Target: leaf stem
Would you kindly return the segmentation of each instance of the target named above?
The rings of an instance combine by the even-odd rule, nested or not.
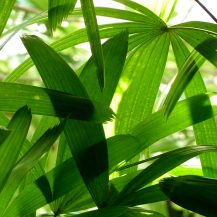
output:
[[[209,16],[217,23],[217,18],[204,6],[199,0],[195,0],[196,4],[197,2],[199,6],[206,11]]]

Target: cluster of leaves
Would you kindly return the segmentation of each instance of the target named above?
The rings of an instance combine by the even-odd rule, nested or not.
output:
[[[130,9],[124,10],[112,8],[95,8],[92,0],[81,0],[81,9],[74,9],[77,0],[54,0],[49,2],[48,14],[41,14],[28,21],[3,33],[5,35],[36,22],[48,21],[53,32],[67,16],[83,16],[87,27],[72,33],[48,45],[35,35],[22,36],[22,41],[31,58],[20,64],[0,85],[0,110],[4,112],[15,112],[11,120],[7,119],[4,113],[0,113],[0,122],[6,128],[0,130],[1,177],[0,182],[0,217],[19,216],[37,216],[36,210],[42,207],[54,216],[64,215],[69,216],[111,216],[115,217],[136,216],[164,216],[160,213],[140,208],[136,206],[170,199],[183,207],[207,216],[216,216],[217,180],[208,178],[188,175],[180,177],[163,179],[160,183],[156,182],[160,177],[189,159],[203,153],[201,159],[204,175],[217,178],[216,153],[217,129],[214,117],[217,113],[216,104],[210,102],[217,97],[215,93],[208,94],[202,77],[198,71],[206,59],[217,67],[217,28],[216,24],[201,22],[190,22],[169,26],[159,17],[145,7],[131,0],[113,0]],[[147,160],[151,163],[142,170],[130,170],[143,162],[139,161],[121,166],[123,162],[128,162],[159,140],[193,125],[197,145],[177,149]],[[93,55],[77,73],[62,59],[58,52],[77,44],[89,41]],[[161,109],[153,111],[164,72],[170,45],[176,60],[178,73]],[[44,83],[45,88],[13,83],[30,68],[34,63]],[[0,0],[0,33],[2,33],[13,8],[15,0]],[[50,171],[46,171],[44,164],[49,155],[45,154],[60,135],[54,166]],[[124,81],[127,88],[121,95],[121,99],[115,116],[109,107],[118,88]],[[31,120],[31,114],[43,115],[31,141],[26,138]],[[105,135],[102,123],[115,119],[115,135],[108,138]],[[120,22],[102,25],[97,24],[96,15],[117,18]],[[178,102],[178,100],[184,91],[187,99]],[[108,39],[102,46],[102,38]],[[98,207],[92,212],[88,209]],[[189,45],[194,51],[188,50]]]

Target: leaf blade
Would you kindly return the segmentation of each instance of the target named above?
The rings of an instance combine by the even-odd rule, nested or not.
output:
[[[51,31],[52,31],[56,30],[57,26],[61,24],[63,20],[63,19],[67,18],[69,14],[74,8],[77,1],[78,0],[49,0],[48,5],[48,16],[49,24]]]
[[[2,0],[0,3],[0,35],[1,35],[4,29],[8,19],[10,15],[14,5],[16,1],[17,0]]]
[[[94,5],[92,0],[80,0],[84,19],[91,48],[92,54],[94,56],[94,60],[97,67],[97,74],[100,88],[103,89],[105,85],[105,69],[103,53],[101,44],[98,26],[96,17]]]
[[[98,122],[110,120],[112,116],[112,111],[109,109],[104,109],[101,105],[90,100],[86,98],[71,95],[66,93],[45,88],[36,87],[27,85],[10,83],[4,82],[0,82],[0,110],[2,111],[15,112],[19,108],[25,105],[29,106],[34,114],[44,115],[55,116],[63,118],[73,118],[82,120],[89,120],[94,122]]]
[[[18,161],[13,169],[9,178],[3,190],[0,195],[1,195],[0,200],[1,213],[6,211],[7,207],[17,188],[25,176],[36,163],[42,155],[43,154],[48,151],[50,147],[55,141],[62,131],[64,126],[64,123],[62,123],[46,131],[35,143],[22,158]]]
[[[202,215],[213,217],[216,215],[216,207],[217,183],[216,179],[209,179],[209,178],[190,175],[186,176],[174,177],[163,179],[160,183],[160,187],[167,197],[177,204],[183,207],[193,211]]]
[[[68,120],[65,127],[64,133],[83,179],[95,202],[100,208],[106,201],[109,189],[108,184],[109,177],[108,174],[108,163],[107,146],[102,125],[91,123],[82,123],[79,121]],[[29,37],[28,39],[24,39],[24,43],[28,51],[33,58],[35,64],[46,86],[50,88],[74,94],[83,97],[88,97],[86,90],[73,70],[62,60],[58,54],[41,40],[35,37]],[[50,64],[48,67],[47,63],[43,63],[43,55],[48,57]],[[36,43],[35,50],[31,49],[31,44]],[[62,71],[63,69],[64,73],[60,74],[59,71]],[[41,55],[38,56],[38,51]]]
[[[129,196],[133,193],[161,176],[172,169],[183,163],[191,158],[208,151],[217,151],[217,148],[213,146],[193,146],[191,147],[186,147],[174,150],[169,152],[163,156],[156,160],[156,161],[146,168],[141,172],[127,184],[121,192],[119,197],[117,201],[121,201],[123,197]],[[162,165],[167,165],[163,168]]]
[[[26,137],[28,131],[30,126],[31,118],[31,113],[29,109],[25,106],[20,109],[16,112],[11,120],[8,125],[8,129],[12,131],[11,132],[10,134],[0,147],[0,153],[1,157],[0,162],[1,169],[0,174],[1,175],[0,186],[1,190],[2,190],[10,174],[17,159],[19,155],[20,149],[21,149]]]

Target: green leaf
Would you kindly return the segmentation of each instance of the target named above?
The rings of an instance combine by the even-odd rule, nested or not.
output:
[[[0,128],[0,147],[1,145],[5,140],[6,138],[7,140],[8,135],[9,137],[10,131],[9,130],[2,128]]]
[[[27,105],[32,109],[32,113],[42,115],[56,116],[66,118],[72,118],[82,120],[97,122],[101,122],[107,121],[112,119],[113,113],[109,108],[104,109],[102,105],[94,102],[94,103],[90,100],[82,97],[74,96],[70,94],[45,88],[31,86],[20,84],[1,82],[0,85],[0,111],[6,111],[13,112],[22,106]]]
[[[213,144],[211,145],[216,145],[217,137],[217,128],[215,120],[215,118],[213,118],[193,126],[196,142],[199,146],[199,144],[208,145]],[[190,53],[184,43],[179,36],[175,33],[174,33],[170,35],[171,42],[173,47],[173,51],[176,58],[177,66],[180,68],[185,59],[189,54]],[[216,153],[206,153],[200,157],[204,174],[206,176],[213,177],[217,177],[217,169],[215,159],[217,155]],[[189,97],[190,96],[198,94],[205,93],[206,92],[206,88],[200,73],[196,73],[194,77],[185,91],[185,95]]]
[[[4,29],[10,15],[16,1],[17,0],[1,0],[0,3],[0,37]]]
[[[167,33],[164,34],[160,33],[156,36],[155,34],[150,35],[150,40],[140,46],[136,49],[132,51],[126,62],[122,77],[122,85],[127,87],[123,90],[124,92],[122,98],[117,111],[116,130],[117,134],[127,133],[137,124],[146,118],[152,111],[162,78],[167,58],[169,46],[169,38]]]
[[[195,21],[189,21],[191,22],[187,22],[176,25],[169,27],[170,28],[176,30],[182,30],[179,32],[184,32],[184,31],[188,32],[190,30],[197,30],[194,32],[203,33],[209,33],[215,35],[217,34],[217,28],[216,24],[207,22]]]
[[[123,10],[114,8],[98,7],[95,7],[95,9],[96,15],[101,16],[110,17],[120,19],[132,21],[144,23],[150,24],[150,22],[147,22],[146,18],[148,17],[142,14],[127,10]]]
[[[216,98],[217,98],[216,94],[199,94],[201,95],[194,96],[182,101],[178,102],[173,111],[166,121],[164,114],[164,110],[160,110],[148,116],[147,118],[132,129],[130,134],[140,141],[141,147],[134,152],[134,156],[138,154],[146,148],[161,139],[167,136],[184,129],[188,127],[201,122],[217,115]],[[210,105],[210,101],[212,102],[212,106]]]
[[[180,206],[205,216],[214,217],[216,216],[217,192],[217,180],[198,176],[188,175],[186,176],[166,178],[160,181],[160,187],[161,189],[169,199]]]
[[[217,59],[216,61],[217,53],[216,49],[217,47],[217,39],[204,31],[200,31],[193,29],[193,30],[186,28],[188,29],[176,29],[176,28],[172,31],[174,31],[180,35],[184,40],[192,46],[202,55],[215,66],[217,67]]]
[[[128,30],[129,34],[138,33],[146,33],[148,29],[149,31],[154,29],[156,30],[155,26],[151,25],[151,24],[147,26],[147,24],[136,23],[130,22],[127,22],[123,23],[118,23],[102,25],[99,26],[100,34],[101,38],[107,38],[112,37],[122,31]],[[71,47],[78,44],[89,41],[86,33],[86,29],[81,29],[77,31],[72,33],[58,40],[51,44],[51,47],[57,51],[60,51]],[[5,81],[10,82],[14,82],[30,68],[33,66],[33,62],[29,59],[25,61],[16,68],[5,80]],[[157,28],[159,33],[160,28]]]
[[[51,129],[48,129],[35,143],[28,151],[16,164],[13,169],[3,190],[0,195],[0,213],[3,213],[7,207],[11,199],[17,188],[27,173],[36,163],[44,153],[48,151],[48,150],[58,137],[62,131],[64,126],[63,122],[62,124],[58,125]]]
[[[137,149],[141,147],[140,141],[138,140],[134,137],[130,135],[124,134],[126,135],[118,135],[111,137],[107,139],[108,148],[109,160],[109,164],[110,172],[115,170],[119,165],[120,164],[126,162],[132,158],[133,156],[134,158],[134,153]]]
[[[56,167],[52,170],[39,178],[41,180],[47,180],[46,182],[50,191],[52,195],[52,201],[57,199],[72,191],[71,195],[74,195],[75,201],[74,199],[71,203],[72,206],[75,205],[71,211],[77,211],[88,208],[89,208],[95,205],[92,203],[80,203],[82,200],[87,201],[91,198],[82,180],[78,170],[75,163],[73,159],[69,159],[62,164]],[[41,186],[39,181],[37,181],[25,187],[24,189],[18,196],[10,205],[7,210],[4,216],[6,217],[15,216],[25,216],[25,215],[33,212],[43,206],[47,204],[48,194],[46,199],[40,188]]]
[[[96,73],[97,69],[94,63],[94,57],[91,57],[86,64],[79,77],[86,89],[91,99],[100,102],[105,106],[109,106],[113,97],[113,96],[121,75],[127,53],[128,47],[128,31],[124,31],[110,39],[103,45],[103,49],[105,66],[105,77],[106,85],[102,92],[97,84],[97,78]]]
[[[93,211],[86,212],[82,214],[80,214],[77,216],[84,217],[112,217],[110,216],[117,217],[132,217],[130,216],[139,217],[147,216],[154,217],[164,217],[162,214],[152,211],[147,210],[140,208],[120,206],[121,207],[117,206],[118,207],[111,207],[97,210]]]
[[[49,24],[51,31],[56,30],[57,26],[62,23],[63,19],[67,18],[70,12],[73,11],[74,8],[77,1],[78,0],[49,0],[48,12],[48,16]]]
[[[149,20],[150,23],[151,21],[155,24],[153,25],[160,25],[165,27],[166,28],[167,28],[165,23],[155,14],[152,11],[145,7],[141,4],[137,3],[133,1],[127,0],[113,0],[122,4],[123,4],[128,7],[145,15],[147,20]]]
[[[199,69],[205,61],[205,59],[195,50],[194,49],[184,63],[175,79],[165,100],[164,104],[165,114],[166,118],[168,118],[175,106],[178,100],[182,94],[184,90],[193,78],[195,74]]]
[[[84,19],[91,49],[94,61],[96,65],[97,69],[97,74],[100,88],[103,89],[105,85],[105,69],[103,53],[101,44],[100,39],[99,31],[94,7],[93,0],[80,0]]]
[[[217,151],[217,147],[213,146],[193,146],[191,147],[186,147],[171,151],[166,154],[158,159],[149,166],[146,168],[141,172],[126,185],[120,194],[120,195],[116,203],[119,204],[119,201],[122,201],[122,199],[129,196],[130,197],[132,193],[140,189],[144,186],[150,183],[161,176],[179,165],[192,158],[196,156],[205,152],[212,151]],[[164,165],[164,167],[161,166]]]
[[[25,106],[20,109],[15,113],[13,117],[9,123],[7,128],[11,131],[9,136],[6,139],[0,146],[0,168],[1,166],[0,175],[1,179],[0,180],[0,189],[2,190],[16,162],[23,144],[24,144],[25,139],[29,129],[31,120],[31,113],[29,109]]]
[[[130,196],[123,198],[119,205],[130,206],[135,206],[152,203],[161,201],[165,201],[167,199],[165,195],[162,192],[158,184],[157,185],[153,185],[142,189],[131,194],[130,195]]]
[[[99,207],[105,203],[108,193],[108,182],[109,178],[108,173],[108,163],[107,146],[103,129],[101,124],[87,123],[76,121],[68,120],[65,127],[64,132],[74,158],[84,181],[94,200]],[[23,40],[25,45],[37,68],[44,82],[45,86],[54,89],[77,95],[83,97],[88,97],[85,89],[74,71],[62,60],[58,54],[41,40],[36,37],[25,37]],[[44,60],[46,56],[46,62]]]

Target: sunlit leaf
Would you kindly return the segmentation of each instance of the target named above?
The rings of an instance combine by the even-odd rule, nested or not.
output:
[[[95,122],[103,122],[111,119],[114,113],[108,108],[104,109],[102,105],[94,102],[94,103],[88,99],[81,97],[74,96],[70,94],[58,91],[37,87],[27,85],[1,82],[0,85],[0,110],[3,111],[13,112],[22,106],[27,105],[29,106],[34,114],[39,114],[53,116],[68,118],[73,118],[81,120],[87,120]]]
[[[147,27],[147,24],[129,22],[125,22],[123,23],[118,23],[102,25],[99,25],[100,34],[101,38],[105,38],[112,37],[117,34],[118,34],[122,31],[124,31],[127,29],[129,34],[138,33],[147,33],[147,29],[149,31],[154,29],[156,33],[156,27],[150,24]],[[51,44],[51,47],[57,51],[60,51],[68,48],[81,43],[86,42],[88,41],[87,32],[86,34],[86,29],[81,29],[68,35],[56,41]],[[33,66],[33,62],[29,59],[25,61],[16,68],[12,73],[8,75],[5,81],[10,82],[14,82],[30,68]],[[157,28],[158,35],[160,30],[157,26]],[[144,36],[147,34],[143,35]]]
[[[100,102],[105,106],[109,106],[113,97],[115,91],[121,75],[125,61],[128,49],[128,31],[123,31],[110,39],[103,44],[103,49],[105,64],[105,77],[106,85],[101,92],[100,88],[97,83],[98,83],[96,73],[97,69],[94,63],[94,57],[91,57],[83,69],[79,77],[81,79],[82,83],[85,87],[91,99]]]
[[[120,134],[124,133],[128,133],[134,126],[143,120],[152,112],[155,101],[163,74],[167,58],[169,46],[169,38],[167,33],[163,34],[159,33],[157,36],[153,33],[150,37],[149,41],[143,44],[136,49],[132,51],[126,62],[122,77],[119,85],[124,87],[122,98],[118,108],[117,114],[116,125],[116,133]]]
[[[174,107],[184,90],[193,78],[195,74],[199,69],[205,61],[205,60],[195,49],[189,56],[184,63],[173,83],[168,94],[164,103],[165,115],[168,119],[168,117],[171,113]]]
[[[196,142],[199,146],[200,144],[207,145],[211,145],[209,144],[216,145],[217,143],[217,127],[216,123],[215,118],[214,118],[207,120],[193,126],[194,133]],[[173,33],[170,38],[173,48],[173,50],[178,68],[181,68],[181,66],[189,54],[190,53],[189,51],[182,40],[177,34]],[[217,166],[215,161],[217,154],[217,153],[207,153],[201,156],[200,157],[203,171],[205,176],[213,177],[217,177]],[[188,97],[198,94],[204,93],[207,92],[204,81],[203,81],[202,77],[198,71],[198,74],[197,72],[187,88],[185,90],[185,95]]]
[[[166,24],[155,14],[150,10],[142,5],[143,4],[140,4],[134,1],[126,0],[113,0],[115,1],[125,5],[126,6],[132,9],[141,13],[147,17],[145,18],[149,20],[149,22],[153,22],[156,24],[154,25],[159,25],[159,24],[164,26],[165,28],[166,26]]]
[[[105,85],[105,69],[103,53],[100,38],[99,31],[98,27],[97,22],[93,0],[80,0],[84,19],[90,44],[93,57],[95,63],[97,67],[97,74],[100,88],[103,89]]]
[[[10,15],[16,1],[17,0],[1,0],[0,3],[0,37],[4,29]]]
[[[180,30],[182,30],[179,32],[183,32],[186,31],[186,32],[190,30],[191,33],[191,30],[196,30],[198,32],[208,33],[216,35],[217,33],[217,25],[213,23],[198,21],[189,21],[191,22],[187,22],[175,25],[169,28]]]

